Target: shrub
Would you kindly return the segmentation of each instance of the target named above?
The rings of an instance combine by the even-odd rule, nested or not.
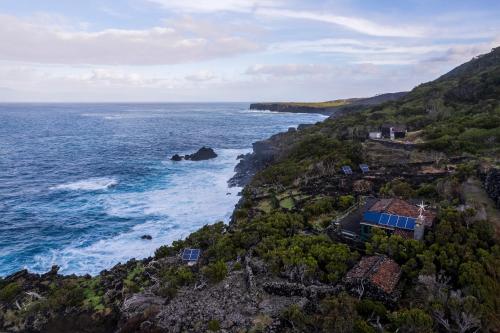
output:
[[[15,297],[21,290],[21,286],[16,282],[13,282],[8,284],[1,289],[0,290],[0,301],[5,302],[9,302],[13,301]]]
[[[413,308],[411,309],[405,309],[401,311],[395,313],[391,316],[391,320],[395,328],[401,330],[402,332],[415,333],[430,333],[434,332],[433,327],[433,321],[431,316],[422,310],[417,308]]]
[[[210,320],[207,327],[209,331],[216,332],[220,330],[220,324],[218,320]]]
[[[204,268],[204,273],[207,277],[212,283],[216,283],[222,281],[226,276],[228,272],[227,265],[221,260],[219,260],[209,265]]]

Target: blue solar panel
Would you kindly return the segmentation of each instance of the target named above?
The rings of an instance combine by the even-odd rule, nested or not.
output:
[[[196,261],[199,259],[200,253],[201,251],[198,249],[184,249],[182,256],[182,260],[189,261]]]
[[[342,171],[347,175],[353,174],[353,172],[350,166],[342,166]]]
[[[405,229],[412,230],[416,229],[415,228],[416,220],[415,218],[408,218],[407,225],[406,223]]]
[[[399,216],[397,224],[398,229],[399,228],[405,228],[408,218],[403,216]]]
[[[362,172],[365,173],[369,172],[370,171],[368,165],[364,164],[360,164],[359,166]]]
[[[391,215],[389,221],[388,225],[393,227],[396,226],[398,220],[398,216],[396,215]]]
[[[410,230],[414,230],[415,228],[416,219],[414,218],[404,216],[368,211],[363,214],[363,219],[364,221],[383,226],[393,227],[403,229]]]
[[[381,217],[381,219],[379,221],[379,225],[387,225],[389,221],[390,215],[386,214],[382,214]]]
[[[381,213],[376,212],[372,212],[368,211],[364,213],[364,220],[368,222],[377,223],[378,223],[381,217]]]

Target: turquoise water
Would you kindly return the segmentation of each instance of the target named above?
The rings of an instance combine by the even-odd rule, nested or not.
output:
[[[0,104],[0,277],[24,268],[37,272],[47,271],[53,263],[61,266],[61,273],[93,274],[134,257],[139,258],[152,255],[155,248],[186,236],[206,224],[221,220],[227,221],[238,199],[239,188],[227,188],[227,181],[233,174],[237,155],[250,151],[251,143],[301,123],[313,123],[324,119],[321,115],[278,113],[248,110],[248,104],[231,103],[223,104]],[[170,155],[192,153],[204,145],[214,148],[219,156],[213,160],[198,162],[171,162]],[[154,238],[149,241],[139,237],[147,233]]]

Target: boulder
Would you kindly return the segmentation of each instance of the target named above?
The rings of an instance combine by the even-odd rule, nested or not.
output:
[[[146,240],[152,240],[152,236],[150,235],[146,235],[148,234],[141,236],[141,239]]]
[[[202,147],[196,153],[189,155],[185,155],[183,158],[187,160],[198,161],[206,160],[215,158],[218,156],[212,148]]]
[[[176,154],[172,156],[171,159],[173,161],[181,161],[182,159],[182,157],[180,155]]]

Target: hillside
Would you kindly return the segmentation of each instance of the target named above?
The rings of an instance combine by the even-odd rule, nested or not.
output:
[[[397,93],[392,93],[382,94],[367,98],[361,98],[341,99],[323,102],[310,103],[298,102],[286,102],[264,103],[254,103],[250,105],[250,110],[266,110],[278,112],[309,113],[319,113],[331,116],[332,115],[339,115],[345,111],[359,110],[361,108],[372,105],[377,105],[385,102],[402,98],[407,92],[399,92]]]
[[[237,168],[239,177],[247,183],[230,225],[219,223],[208,225],[183,240],[158,249],[154,257],[118,265],[96,277],[57,275],[57,267],[43,276],[22,271],[0,281],[0,330],[12,331],[87,332],[371,332],[497,332],[500,325],[500,250],[497,225],[500,182],[498,167],[500,152],[500,47],[488,54],[474,59],[434,81],[420,85],[401,98],[361,107],[313,126],[304,126],[254,144],[254,152],[244,157]],[[416,233],[389,232],[387,227],[373,230],[366,240],[353,236],[365,209],[375,202],[385,207],[393,204],[409,216],[419,209],[414,204],[424,202],[427,210],[419,216],[426,222],[425,237],[417,240]],[[368,140],[368,133],[387,123],[405,126],[409,132],[404,140]],[[187,266],[178,255],[185,248],[202,249],[197,265]],[[357,165],[367,163],[371,171],[363,174]],[[352,166],[353,174],[344,174],[340,168],[346,165]],[[339,232],[339,225],[349,232]]]

